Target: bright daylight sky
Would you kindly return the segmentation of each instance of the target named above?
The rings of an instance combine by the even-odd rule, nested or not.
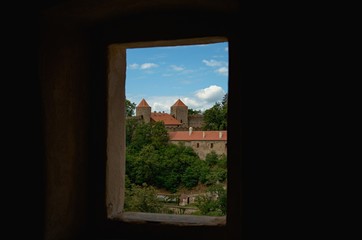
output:
[[[228,91],[228,42],[209,44],[180,46],[164,47],[140,48],[127,49],[126,91],[126,98],[137,105],[144,98],[151,107],[151,111],[163,111],[170,114],[170,108],[179,98],[190,108],[203,111],[211,107],[217,102],[221,102],[223,97]]]

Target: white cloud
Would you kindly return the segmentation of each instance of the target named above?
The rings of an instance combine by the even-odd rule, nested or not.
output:
[[[152,112],[156,111],[157,112],[161,112],[170,113],[170,109],[171,105],[169,106],[168,106],[163,103],[159,102],[155,102],[151,105],[151,108]]]
[[[219,68],[216,70],[215,71],[220,74],[227,76],[228,74],[228,68],[226,67],[222,67],[220,68]]]
[[[185,69],[183,67],[174,65],[169,66],[174,70],[177,71],[182,71]]]
[[[202,62],[206,64],[208,66],[213,67],[222,66],[226,63],[219,61],[218,61],[211,59],[213,60],[202,60]]]
[[[158,67],[158,64],[152,63],[144,63],[140,65],[136,63],[132,63],[134,64],[129,64],[128,67],[133,70],[136,69],[140,69],[144,70],[152,68]]]
[[[194,99],[194,98],[185,97],[183,98],[182,99],[182,100],[189,109],[191,108],[194,109],[202,109],[204,104],[204,102]]]
[[[130,64],[129,67],[131,69],[137,69],[139,66],[139,64],[135,63],[134,64]]]
[[[154,63],[143,63],[140,68],[144,70],[144,69],[148,69],[156,67],[158,67],[158,65]]]
[[[199,110],[204,111],[210,108],[217,102],[221,102],[223,97],[225,94],[224,90],[220,86],[212,85],[208,87],[197,91],[193,95],[189,96],[179,96],[175,95],[171,96],[148,96],[150,97],[140,96],[130,97],[131,102],[135,102],[138,106],[140,99],[144,98],[151,107],[151,111],[170,113],[170,109],[173,104],[179,99],[181,99],[189,109]]]
[[[203,60],[202,62],[206,64],[208,66],[213,67],[217,67],[219,68],[214,71],[220,74],[227,76],[228,74],[228,63],[223,61],[218,61],[211,59],[213,60]]]
[[[151,107],[151,111],[154,112],[154,111],[158,112],[161,112],[170,113],[170,109],[173,104],[181,97],[178,96],[152,96],[146,99],[146,100]]]
[[[196,91],[195,96],[200,99],[207,102],[212,102],[214,103],[221,100],[223,97],[225,93],[223,89],[219,86],[213,85],[209,86],[209,87]]]
[[[225,50],[227,53],[228,51],[228,47],[225,47],[224,51]]]

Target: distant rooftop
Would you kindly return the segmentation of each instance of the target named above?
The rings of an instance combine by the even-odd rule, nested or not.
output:
[[[169,132],[169,136],[171,141],[227,141],[227,133],[226,129],[221,131],[191,131],[191,135],[189,131],[181,131]]]
[[[179,98],[172,106],[178,106],[187,107]]]
[[[171,115],[167,113],[161,113],[153,112],[155,113],[151,113],[151,119],[156,122],[161,121],[167,126],[171,125],[175,125],[176,126],[181,125],[181,122],[176,119]]]
[[[147,103],[145,99],[140,100],[142,101],[136,106],[139,107],[150,107],[148,103]]]

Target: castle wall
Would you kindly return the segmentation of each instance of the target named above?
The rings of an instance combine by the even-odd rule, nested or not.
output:
[[[203,124],[203,116],[201,115],[190,115],[188,118],[188,126],[193,128],[195,130],[201,129]]]
[[[227,155],[227,152],[226,141],[169,141],[174,144],[179,144],[177,143],[181,142],[185,144],[185,146],[191,146],[201,159],[205,159],[206,155],[212,151],[216,151],[214,152],[219,155],[223,154]]]

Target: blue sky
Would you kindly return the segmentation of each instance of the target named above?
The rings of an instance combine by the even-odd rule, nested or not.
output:
[[[133,48],[127,49],[126,94],[126,98],[137,105],[144,98],[151,107],[152,111],[170,112],[170,108],[179,98],[190,108],[203,111],[213,106],[216,102],[220,102],[225,94],[228,90],[228,42],[195,45],[164,47],[140,48]]]

